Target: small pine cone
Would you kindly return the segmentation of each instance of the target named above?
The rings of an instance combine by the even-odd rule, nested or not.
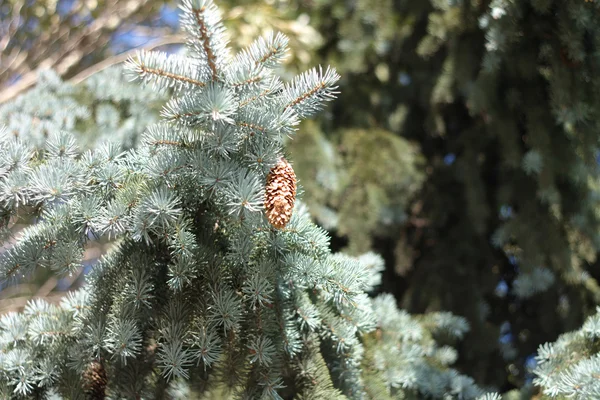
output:
[[[267,179],[264,204],[267,218],[271,225],[278,229],[284,228],[290,220],[292,215],[296,194],[296,175],[291,165],[282,157],[276,165],[269,172]]]
[[[108,381],[106,371],[103,365],[100,361],[94,360],[87,367],[82,376],[83,384],[83,389],[86,394],[86,398],[92,400],[104,400],[106,396],[105,391]]]

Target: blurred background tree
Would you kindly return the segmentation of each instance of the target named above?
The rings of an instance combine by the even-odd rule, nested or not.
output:
[[[310,63],[335,66],[342,76],[340,97],[320,119],[306,122],[288,148],[313,217],[333,235],[334,249],[356,254],[373,249],[387,259],[382,290],[393,293],[402,307],[413,314],[445,310],[467,318],[472,329],[459,349],[458,366],[480,384],[502,389],[530,388],[537,346],[579,327],[599,302],[598,168],[600,93],[599,69],[600,5],[597,1],[565,0],[326,0],[220,1],[234,47],[241,48],[267,29],[282,31],[291,38],[292,55],[287,64],[290,74]],[[173,22],[176,9],[161,2],[50,2],[22,3],[11,0],[0,7],[1,26],[0,57],[0,103],[34,83],[41,68],[53,67],[61,77],[79,83],[106,60],[140,46],[157,46],[155,32],[179,41]],[[123,7],[118,24],[98,23]]]
[[[134,1],[101,0],[83,1],[66,1],[48,0],[41,1],[7,0],[0,7],[0,86],[3,90],[0,102],[8,100],[35,83],[40,70],[52,68],[61,76],[72,76],[114,54],[119,38],[124,32],[143,37],[147,37],[150,31],[143,29],[147,26],[156,25],[158,13],[164,3],[146,0]],[[172,36],[172,30],[168,25],[162,30],[153,27],[152,34],[163,33],[160,44],[182,40]]]
[[[319,174],[332,168],[332,158],[344,159],[372,147],[375,155],[357,158],[352,170],[339,161],[338,176],[354,170],[373,173],[365,185],[358,176],[352,183],[361,194],[343,193],[336,205],[335,196],[306,194],[311,201],[333,210],[326,217],[340,247],[354,253],[368,246],[386,257],[387,271],[383,290],[392,291],[408,312],[450,311],[467,318],[472,328],[458,361],[479,383],[506,389],[530,385],[537,346],[581,325],[598,302],[598,164],[599,61],[598,44],[598,2],[501,0],[363,1],[349,2],[299,1],[325,39],[317,54],[324,62],[336,65],[342,75],[341,96],[330,115],[320,123],[321,133],[302,131],[290,152],[304,155],[298,174],[301,180],[319,183]],[[379,146],[383,134],[405,143],[401,154],[393,154],[393,145]],[[329,158],[307,147],[307,143],[332,152]],[[319,190],[334,193],[325,180]],[[359,215],[364,224],[348,224]],[[320,137],[303,142],[303,134]],[[370,240],[361,237],[367,228]],[[391,168],[388,157],[397,160]]]

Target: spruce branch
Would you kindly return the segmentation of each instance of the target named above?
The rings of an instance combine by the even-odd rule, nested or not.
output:
[[[277,353],[274,345],[271,339],[267,337],[260,336],[252,339],[248,345],[249,353],[248,357],[251,364],[256,363],[260,365],[265,367],[269,367],[272,363]]]
[[[193,97],[187,96],[172,99],[163,109],[162,116],[170,122],[182,121],[186,126],[190,126],[204,123],[208,121],[221,121],[228,124],[233,123],[233,119],[231,117],[235,111],[235,96],[232,90],[218,84],[211,84],[202,92]]]
[[[161,147],[167,147],[171,146],[183,148],[193,148],[197,139],[197,135],[193,132],[185,129],[177,128],[167,124],[156,124],[147,128],[142,138],[142,142],[147,146],[156,148],[157,150]]]
[[[285,85],[283,90],[285,105],[284,109],[292,109],[302,118],[308,117],[319,111],[323,106],[323,102],[333,100],[339,92],[336,92],[337,86],[334,86],[340,77],[335,70],[329,66],[323,74],[322,66],[318,68],[314,68],[301,74],[290,83]]]
[[[188,89],[192,87],[206,87],[206,82],[201,69],[192,59],[178,55],[168,55],[162,52],[148,51],[139,51],[136,55],[129,58],[126,62],[126,68],[131,71],[134,77],[147,84],[152,83],[154,88],[162,89],[167,88],[174,88],[179,91],[183,89]]]
[[[284,34],[272,32],[265,37],[261,37],[250,45],[251,46],[240,54],[253,60],[256,65],[260,65],[272,69],[277,67],[284,59],[288,50],[289,39]]]
[[[137,355],[141,352],[142,342],[142,337],[136,324],[135,321],[127,319],[123,320],[116,318],[109,322],[107,329],[107,335],[104,341],[104,348],[114,356],[118,356],[123,364],[127,364],[129,358],[135,357]]]
[[[168,380],[178,377],[189,379],[189,374],[188,369],[192,364],[192,355],[188,350],[184,349],[182,344],[177,340],[165,343],[160,346],[158,354],[158,360],[162,367],[164,377]]]
[[[227,288],[221,288],[218,292],[213,294],[213,304],[211,307],[210,314],[216,325],[222,327],[225,332],[235,330],[240,324],[242,317],[242,308],[239,299],[233,291]]]
[[[262,193],[262,189],[255,177],[238,177],[224,190],[226,198],[228,202],[229,213],[243,219],[250,217],[251,213],[255,213],[261,210],[263,198]]]
[[[240,93],[240,96],[245,96],[240,99],[239,108],[245,107],[254,102],[267,101],[275,95],[273,94],[279,93],[283,88],[283,82],[277,77],[269,77],[268,79],[264,79],[260,82],[263,83],[255,89],[253,88],[248,88],[251,90],[247,90]]]
[[[201,329],[199,329],[197,334],[194,334],[192,348],[194,349],[193,358],[196,358],[199,365],[201,362],[205,371],[221,358],[222,352],[221,340],[214,330],[210,330],[205,325]]]
[[[235,88],[239,91],[245,91],[259,89],[267,93],[272,92],[274,83],[269,70],[278,66],[285,57],[287,50],[288,38],[281,34],[274,35],[272,32],[269,36],[259,38],[235,57],[226,73],[226,79]]]
[[[184,0],[180,6],[183,12],[181,23],[183,28],[192,36],[189,44],[198,56],[205,61],[213,81],[218,80],[220,71],[223,67],[228,57],[226,49],[227,41],[225,38],[225,28],[221,21],[221,16],[219,11],[212,0]]]

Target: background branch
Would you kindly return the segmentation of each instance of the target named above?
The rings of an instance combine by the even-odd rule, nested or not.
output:
[[[39,71],[50,68],[54,69],[64,80],[98,64],[105,65],[104,60],[108,57],[112,63],[118,62],[120,55],[113,56],[110,44],[118,32],[143,34],[148,31],[143,24],[154,20],[163,3],[146,0],[135,1],[101,0],[93,5],[83,2],[74,2],[70,10],[63,13],[59,12],[57,2],[41,1],[29,6],[18,0],[9,1],[9,13],[0,24],[0,104],[11,99],[36,84]],[[176,43],[172,26],[159,27],[165,44]],[[164,43],[150,42],[149,46],[153,48]],[[145,45],[135,47],[145,48]]]

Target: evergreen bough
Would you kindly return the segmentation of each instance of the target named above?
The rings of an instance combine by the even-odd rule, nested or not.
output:
[[[165,94],[157,93],[149,88],[128,81],[121,68],[112,67],[95,74],[78,86],[64,81],[52,70],[47,70],[39,74],[37,86],[11,102],[0,105],[0,125],[5,125],[8,133],[35,147],[42,146],[49,136],[60,131],[68,132],[82,145],[87,148],[108,138],[126,148],[130,148],[137,144],[146,126],[157,121],[159,106],[164,102]]]
[[[0,317],[0,394],[7,398],[238,398],[242,399],[415,398],[422,396],[471,399],[484,394],[471,380],[449,367],[457,358],[454,349],[436,343],[461,338],[468,328],[464,319],[440,312],[418,318],[398,310],[391,295],[372,299],[366,294],[381,280],[382,258],[370,253],[356,258],[330,252],[327,234],[311,222],[306,210],[298,201],[289,224],[277,230],[265,218],[263,205],[266,175],[283,154],[282,141],[293,134],[300,120],[315,114],[325,102],[334,98],[338,76],[333,68],[309,70],[285,84],[273,73],[286,53],[287,39],[282,35],[265,36],[234,57],[230,55],[217,8],[210,0],[184,0],[182,25],[189,35],[189,56],[142,52],[127,64],[134,77],[173,97],[163,109],[163,121],[147,128],[138,147],[124,152],[119,144],[109,141],[82,153],[71,133],[55,130],[36,148],[5,130],[0,138],[0,222],[3,240],[9,239],[12,220],[33,215],[37,219],[0,256],[0,276],[15,281],[43,266],[65,275],[79,267],[87,244],[98,237],[113,240],[115,245],[90,272],[85,288],[67,295],[58,306],[38,299],[30,302],[22,313],[10,313]]]
[[[547,398],[570,399],[587,399],[600,398],[600,306],[596,313],[588,318],[579,330],[563,334],[554,342],[540,346],[536,359],[537,365],[533,372],[536,376],[533,383],[542,388],[542,392]]]

